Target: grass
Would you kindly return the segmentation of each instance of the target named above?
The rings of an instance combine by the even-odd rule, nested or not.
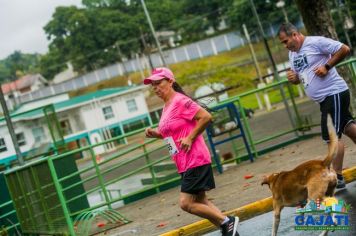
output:
[[[183,62],[175,64],[169,65],[170,68],[174,73],[178,83],[182,86],[190,93],[202,85],[210,83],[224,83],[227,87],[231,86],[235,87],[228,94],[233,96],[249,90],[255,88],[257,83],[256,81],[257,75],[255,67],[252,60],[248,45],[213,56],[203,58],[196,60]],[[69,93],[71,97],[80,95],[106,88],[118,87],[127,85],[129,79],[135,84],[141,84],[143,79],[141,73],[136,72],[124,76],[116,77]],[[267,55],[263,43],[257,43],[253,45],[257,57],[259,61],[259,65],[263,74],[267,74],[267,68],[270,67]],[[277,47],[272,39],[269,42],[276,64],[287,60],[287,50],[283,50],[280,45]],[[257,103],[256,99],[250,98],[249,107],[257,108]],[[145,77],[149,75],[149,71],[144,72]],[[273,98],[271,102],[275,100]]]

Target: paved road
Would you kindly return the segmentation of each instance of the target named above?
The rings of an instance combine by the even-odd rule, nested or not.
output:
[[[267,236],[271,235],[272,221],[273,217],[272,212],[270,212],[240,223],[239,232],[240,236],[250,235]],[[356,182],[348,184],[346,189],[337,191],[335,197],[344,199],[347,204],[351,204],[351,209],[349,213],[349,221],[351,225],[351,231],[339,231],[329,232],[328,236],[349,236],[356,235]],[[307,235],[314,236],[319,235],[322,231],[294,231],[294,216],[295,208],[286,208],[282,211],[281,220],[278,232],[280,236],[302,236]],[[206,234],[205,236],[219,236],[221,235],[219,231],[217,231],[210,233]]]

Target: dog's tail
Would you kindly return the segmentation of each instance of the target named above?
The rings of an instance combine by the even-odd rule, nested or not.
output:
[[[325,166],[330,167],[332,161],[335,157],[337,153],[338,149],[338,138],[334,127],[332,121],[331,117],[328,113],[327,120],[327,125],[329,137],[328,150],[328,154],[326,158],[325,158],[323,162]]]

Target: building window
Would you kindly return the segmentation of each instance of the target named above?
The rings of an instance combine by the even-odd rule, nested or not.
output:
[[[110,119],[114,117],[114,114],[111,106],[109,106],[102,108],[102,109],[104,116],[105,120],[106,120]]]
[[[4,138],[0,138],[0,152],[4,152],[8,150],[7,149]]]
[[[62,130],[63,136],[68,135],[73,133],[71,127],[69,120],[63,120],[61,121],[60,122],[60,126]]]
[[[110,129],[110,133],[112,138],[114,138],[118,136],[122,135],[122,133],[120,127],[114,127]],[[120,139],[116,139],[114,142],[117,144],[125,144],[125,140],[122,138]]]
[[[35,127],[37,128],[33,128],[32,131],[33,136],[36,143],[38,142],[42,142],[45,141],[45,137],[44,128],[42,127]]]
[[[123,125],[124,132],[127,133],[137,130],[142,128],[147,127],[150,125],[149,120],[148,118],[142,118],[144,119],[137,120],[133,122],[126,124]]]
[[[138,110],[137,105],[135,99],[131,99],[126,101],[129,113],[130,112],[134,112]]]
[[[19,146],[27,145],[26,144],[26,142],[25,137],[23,132],[19,133],[17,133],[16,136],[17,141]]]

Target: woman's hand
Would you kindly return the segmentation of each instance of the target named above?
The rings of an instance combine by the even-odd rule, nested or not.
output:
[[[146,128],[145,130],[145,134],[147,138],[162,138],[161,134],[154,129],[150,128]]]
[[[193,141],[189,136],[184,138],[183,138],[179,140],[180,144],[180,146],[181,150],[185,152],[189,152],[191,148]]]

